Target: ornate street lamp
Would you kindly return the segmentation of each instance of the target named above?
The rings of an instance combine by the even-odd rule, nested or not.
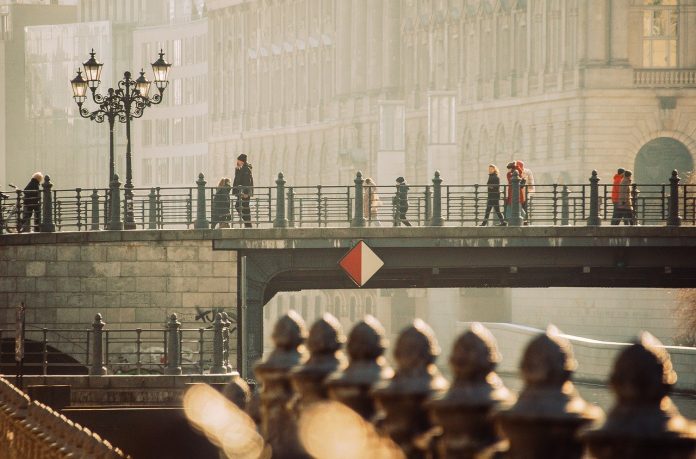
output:
[[[149,94],[151,83],[145,76],[145,72],[141,70],[139,78],[133,80],[129,71],[124,72],[124,78],[117,83],[116,89],[109,88],[106,95],[97,94],[96,90],[99,86],[103,64],[97,61],[93,48],[89,59],[83,63],[84,72],[87,79],[83,79],[81,70],[71,82],[73,93],[73,97],[78,105],[80,116],[101,123],[108,119],[110,130],[109,183],[114,179],[114,148],[113,133],[115,121],[125,123],[127,143],[126,153],[125,214],[125,229],[135,229],[133,211],[131,138],[130,131],[130,123],[132,119],[143,117],[145,108],[161,103],[164,91],[168,84],[167,77],[171,65],[164,60],[164,52],[160,50],[159,57],[152,65],[158,94],[151,96]],[[93,102],[98,106],[98,110],[90,111],[83,106],[86,99],[87,87],[91,90]]]

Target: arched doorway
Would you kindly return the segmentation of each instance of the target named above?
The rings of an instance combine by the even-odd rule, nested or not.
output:
[[[681,177],[684,178],[694,170],[694,162],[692,157],[685,145],[677,140],[665,137],[660,137],[649,142],[640,149],[636,157],[634,166],[635,182],[641,184],[660,184],[667,183],[673,169],[678,170]]]

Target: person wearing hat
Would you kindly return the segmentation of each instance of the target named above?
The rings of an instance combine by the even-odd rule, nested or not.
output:
[[[405,226],[412,226],[408,220],[406,215],[409,207],[408,202],[408,192],[409,188],[406,183],[404,177],[398,177],[396,180],[396,193],[393,200],[395,211],[398,218],[397,223],[401,223]]]
[[[233,195],[237,197],[235,208],[240,215],[246,228],[251,228],[250,199],[253,194],[253,184],[252,166],[248,162],[247,154],[240,154],[237,159],[234,179],[233,184]]]
[[[500,210],[500,186],[499,169],[493,164],[489,164],[488,169],[489,176],[487,183],[487,204],[483,221],[480,226],[487,226],[489,217],[492,210],[494,211],[498,218],[499,222],[498,226],[507,226],[503,215]]]

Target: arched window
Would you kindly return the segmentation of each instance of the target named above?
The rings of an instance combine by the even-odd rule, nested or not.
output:
[[[373,315],[374,317],[375,313],[374,301],[372,296],[368,296],[366,299],[365,304],[365,314]]]
[[[341,296],[337,295],[334,297],[333,310],[333,315],[338,318],[340,318],[342,314],[342,301]]]
[[[315,320],[322,316],[322,297],[319,295],[315,296],[314,312],[314,316]]]
[[[521,126],[518,122],[515,126],[513,135],[512,144],[512,149],[514,157],[517,158],[523,157],[523,131]]]
[[[357,309],[357,300],[355,296],[351,296],[350,300],[349,311],[349,320],[351,323],[355,322]]]
[[[309,311],[308,305],[309,303],[309,299],[306,295],[301,298],[301,315],[305,321],[309,321],[308,313]]]
[[[507,162],[510,155],[510,151],[507,151],[506,144],[505,131],[504,127],[501,123],[497,129],[496,133],[495,154],[495,162],[500,163]]]

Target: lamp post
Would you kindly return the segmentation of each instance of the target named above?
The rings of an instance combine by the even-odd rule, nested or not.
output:
[[[131,120],[143,116],[145,108],[161,103],[164,91],[168,84],[167,76],[171,65],[164,60],[164,51],[160,51],[158,59],[151,64],[155,78],[154,82],[159,94],[149,95],[151,83],[142,70],[138,79],[133,79],[129,71],[124,72],[124,78],[117,83],[116,88],[108,88],[106,96],[96,92],[99,85],[103,64],[97,61],[93,48],[89,59],[83,63],[84,72],[87,79],[83,78],[82,71],[78,70],[77,75],[71,82],[73,97],[78,105],[80,116],[99,123],[108,121],[110,130],[109,145],[109,184],[114,178],[114,150],[113,133],[115,121],[125,123],[127,144],[126,150],[125,217],[124,229],[135,229],[133,210],[132,160],[130,126]],[[99,107],[92,112],[83,106],[87,98],[87,88],[91,90],[93,102]]]

